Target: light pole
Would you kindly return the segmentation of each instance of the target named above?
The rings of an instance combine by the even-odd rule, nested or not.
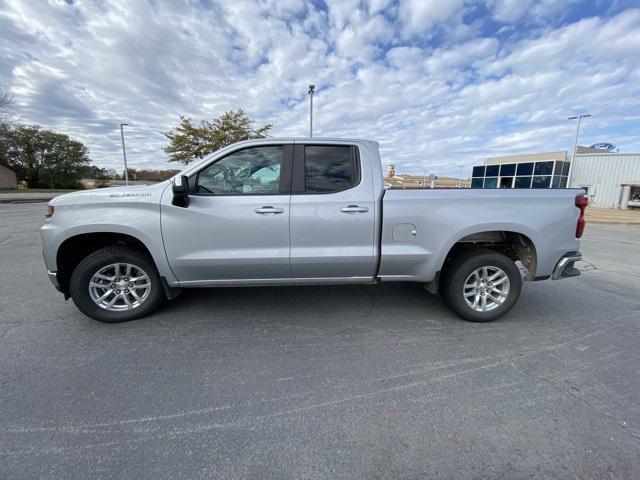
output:
[[[129,183],[128,176],[128,171],[126,153],[124,135],[123,127],[129,125],[125,123],[121,123],[120,126],[121,135],[122,147],[124,163],[125,173],[125,183],[128,187]]]
[[[462,186],[462,177],[463,169],[464,165],[459,164],[458,166],[460,169],[460,173],[458,181],[458,188],[461,188]]]
[[[567,183],[567,187],[571,186],[572,175],[574,164],[576,160],[577,149],[580,129],[582,119],[591,117],[591,114],[582,114],[584,115],[579,115],[568,117],[569,120],[577,120],[577,125],[576,134],[574,142],[573,152],[572,159],[569,166],[568,176]]]
[[[312,137],[313,135],[313,96],[315,92],[315,85],[311,84],[310,84],[308,88],[308,93],[310,97],[310,113],[309,136]]]

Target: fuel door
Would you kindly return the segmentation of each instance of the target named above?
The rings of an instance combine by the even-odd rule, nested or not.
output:
[[[410,242],[414,241],[417,235],[417,229],[415,225],[407,223],[400,224],[396,224],[393,228],[392,236],[394,241],[399,242]]]

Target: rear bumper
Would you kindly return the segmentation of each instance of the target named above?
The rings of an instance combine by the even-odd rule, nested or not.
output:
[[[569,254],[565,254],[558,262],[555,267],[551,276],[551,279],[556,280],[564,278],[568,278],[578,276],[580,275],[580,271],[574,267],[575,262],[582,260],[582,256],[581,252],[574,252]]]

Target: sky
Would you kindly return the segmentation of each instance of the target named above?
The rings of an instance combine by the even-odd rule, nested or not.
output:
[[[258,125],[273,123],[272,136],[308,136],[308,83],[318,85],[314,101],[314,136],[365,138],[379,141],[384,163],[396,163],[398,173],[434,173],[440,175],[469,175],[472,166],[491,156],[572,149],[576,125],[566,117],[587,112],[593,116],[583,121],[580,144],[611,142],[624,152],[640,152],[640,1],[554,0],[316,0],[307,2],[299,0],[0,0],[0,85],[13,94],[12,115],[21,122],[39,124],[85,142],[95,165],[121,169],[120,123],[126,123],[127,157],[132,168],[172,168],[161,148],[167,143],[162,133],[177,125],[180,114],[196,120],[213,118],[230,109],[243,108]]]

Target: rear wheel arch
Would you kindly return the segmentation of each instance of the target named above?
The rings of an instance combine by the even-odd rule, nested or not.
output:
[[[439,278],[446,272],[447,268],[456,257],[470,249],[485,248],[496,251],[505,255],[514,261],[520,261],[528,273],[527,278],[529,281],[535,279],[536,275],[538,252],[534,242],[529,235],[517,231],[509,230],[488,230],[473,233],[463,236],[453,243],[442,260],[439,272]]]

